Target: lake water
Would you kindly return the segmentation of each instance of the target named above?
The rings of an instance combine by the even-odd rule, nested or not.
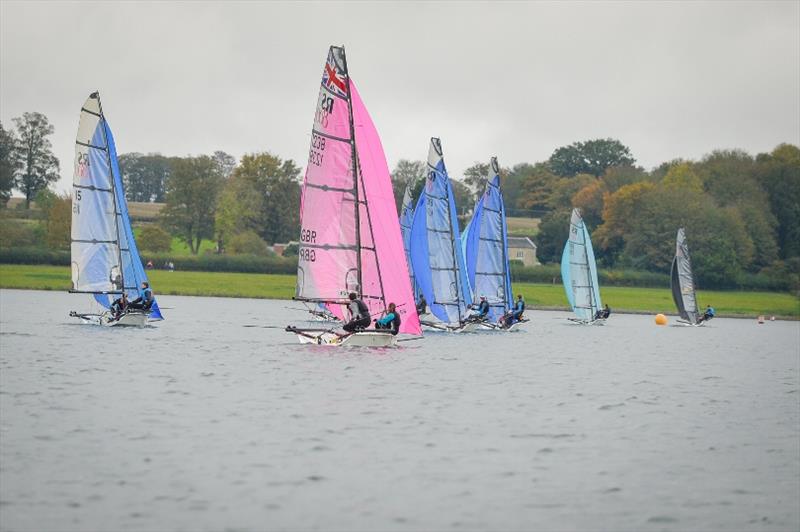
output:
[[[564,313],[529,311],[530,322],[517,334],[430,335],[397,348],[354,350],[298,345],[294,337],[280,330],[244,325],[283,325],[302,316],[283,301],[160,296],[167,321],[145,329],[121,330],[74,324],[67,312],[88,309],[85,295],[5,290],[0,291],[0,529],[5,531],[84,530],[633,530],[799,530],[800,524],[800,323],[715,319],[705,328],[657,327],[652,316],[613,315],[606,328],[567,325]]]

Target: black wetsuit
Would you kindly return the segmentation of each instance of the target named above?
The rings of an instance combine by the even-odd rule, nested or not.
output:
[[[348,323],[343,326],[343,329],[348,332],[355,332],[358,330],[362,330],[366,328],[370,325],[370,319],[368,307],[366,305],[361,299],[355,299],[350,302],[348,306],[350,310],[352,318]]]

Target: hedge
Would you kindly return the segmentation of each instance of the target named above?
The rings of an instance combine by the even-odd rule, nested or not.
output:
[[[172,262],[176,270],[193,271],[259,273],[294,274],[297,270],[297,257],[241,255],[219,255],[209,254],[198,256],[173,256],[166,254],[144,254],[141,259],[144,265],[151,259],[157,269],[163,269],[165,263]],[[707,289],[726,289],[794,292],[798,290],[796,278],[790,275],[769,275],[761,274],[741,274],[723,286],[705,286],[701,283],[699,287]],[[669,274],[644,271],[603,269],[599,271],[600,286],[618,286],[668,288],[670,285]],[[44,264],[70,266],[70,255],[68,251],[53,251],[36,247],[21,247],[19,248],[0,248],[0,263],[19,264]],[[551,264],[532,267],[525,267],[517,262],[512,262],[511,267],[512,283],[521,282],[561,284],[560,265]]]

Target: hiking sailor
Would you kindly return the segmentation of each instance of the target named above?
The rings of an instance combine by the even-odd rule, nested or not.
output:
[[[525,303],[522,295],[518,294],[518,298],[516,303],[513,309],[506,314],[503,318],[506,327],[509,327],[516,322],[521,320],[525,309]]]
[[[120,318],[123,313],[127,310],[128,306],[127,294],[123,292],[120,298],[116,299],[110,306],[110,310],[112,314],[112,319],[116,320]]]
[[[393,336],[398,334],[401,320],[399,314],[396,310],[396,307],[394,303],[390,303],[382,318],[375,320],[375,330],[389,330]]]
[[[702,315],[698,318],[697,323],[701,323],[702,322],[707,321],[715,317],[715,309],[709,305],[707,305],[707,307],[703,315]]]
[[[421,315],[426,313],[427,309],[427,302],[423,294],[421,294],[420,293],[419,300],[416,305],[416,310],[418,315]]]
[[[149,310],[152,305],[153,301],[153,296],[152,291],[149,287],[149,282],[143,281],[141,287],[140,295],[141,296],[129,303],[128,308],[131,309],[145,310]]]
[[[480,302],[477,309],[476,313],[470,315],[468,319],[471,321],[481,321],[485,320],[488,314],[490,307],[488,301],[486,300],[486,296],[480,296]]]
[[[352,292],[349,295],[350,302],[346,305],[350,314],[350,321],[343,326],[343,329],[347,332],[352,333],[358,330],[362,330],[369,326],[370,322],[370,317],[368,308],[364,302],[360,299],[358,299],[356,293]]]

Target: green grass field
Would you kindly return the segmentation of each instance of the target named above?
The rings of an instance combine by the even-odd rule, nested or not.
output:
[[[295,279],[294,275],[276,275],[214,272],[193,272],[153,270],[148,273],[155,293],[196,296],[243,297],[275,299],[289,299],[294,295]],[[712,304],[720,316],[756,316],[761,315],[800,319],[800,298],[784,293],[760,292],[702,291],[697,294],[700,304]],[[606,287],[601,290],[602,299],[615,311],[650,313],[675,313],[674,306],[669,289],[622,287]],[[0,269],[0,288],[36,289],[45,290],[68,290],[70,286],[70,272],[68,267],[16,265],[1,264]],[[562,285],[518,283],[514,285],[515,294],[522,293],[529,307],[556,309],[567,309],[567,304]]]

